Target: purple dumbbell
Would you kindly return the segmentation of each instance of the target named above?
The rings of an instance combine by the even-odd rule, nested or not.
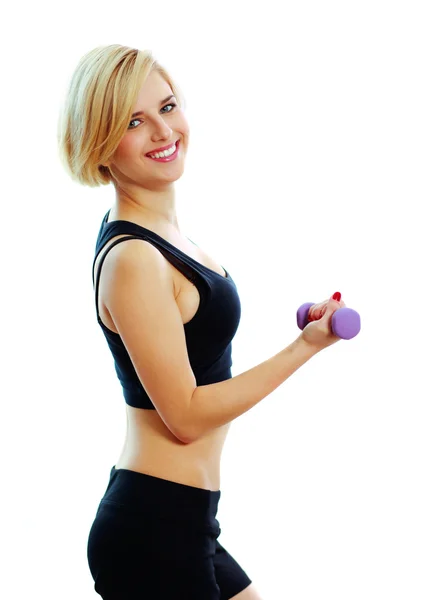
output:
[[[359,333],[361,325],[360,324],[360,315],[355,310],[345,307],[343,307],[336,310],[333,314],[331,320],[331,328],[334,335],[346,340],[351,339]],[[309,322],[308,316],[309,310],[315,303],[305,303],[297,310],[297,324],[299,329],[303,330]]]

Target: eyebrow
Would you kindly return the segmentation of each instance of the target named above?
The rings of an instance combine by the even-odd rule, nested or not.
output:
[[[173,94],[163,99],[165,100],[160,101],[159,105],[160,105],[166,102],[175,96]],[[144,111],[140,111],[133,113],[131,116],[131,118],[136,117],[136,116],[144,114]]]

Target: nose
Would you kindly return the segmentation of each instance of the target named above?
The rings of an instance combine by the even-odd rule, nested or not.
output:
[[[154,131],[152,135],[152,141],[156,141],[159,139],[163,139],[167,140],[172,137],[173,131],[170,127],[164,120],[160,118],[160,119],[154,127]]]

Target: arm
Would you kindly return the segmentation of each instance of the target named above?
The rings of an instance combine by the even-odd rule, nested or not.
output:
[[[198,387],[188,357],[183,324],[174,293],[172,276],[166,260],[160,252],[146,241],[129,240],[116,246],[108,253],[103,267],[102,280],[103,298],[142,384],[166,426],[181,441],[188,444],[212,430],[231,421],[251,408],[273,391],[318,351],[300,337],[279,353],[251,369],[233,378],[217,383]]]
[[[314,355],[319,352],[299,337],[282,351],[258,365],[228,380],[213,384],[196,387],[190,401],[185,420],[186,441],[192,441],[208,432],[233,420],[250,409],[271,393]]]

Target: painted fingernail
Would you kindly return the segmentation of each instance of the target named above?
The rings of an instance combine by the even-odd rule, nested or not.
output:
[[[335,292],[333,296],[332,295],[332,299],[339,301],[340,301],[341,297],[341,293],[339,292]]]

